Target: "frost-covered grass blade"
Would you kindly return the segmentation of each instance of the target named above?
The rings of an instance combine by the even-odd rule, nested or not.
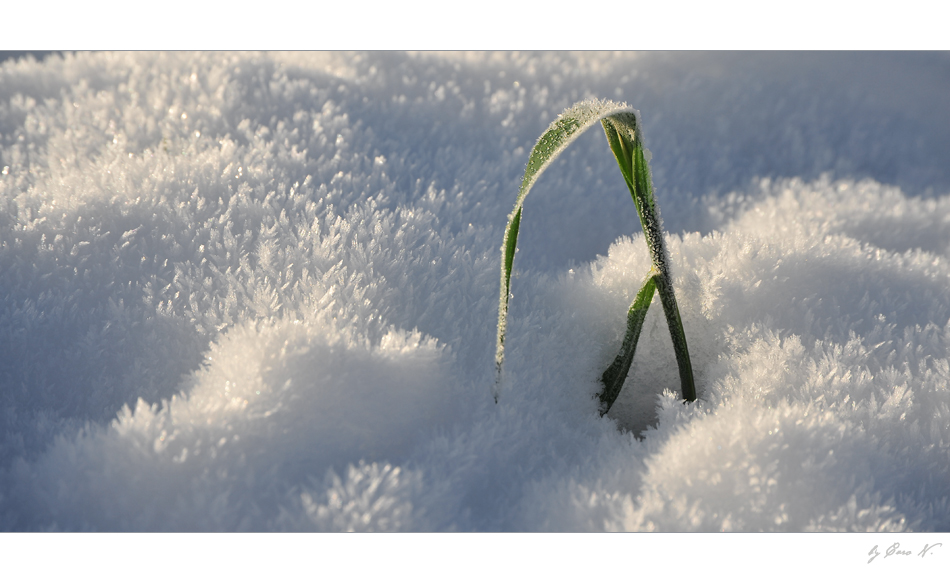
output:
[[[671,336],[680,376],[682,397],[688,402],[696,399],[695,387],[685,334],[675,297],[669,270],[669,259],[662,232],[662,223],[655,200],[647,155],[641,139],[642,132],[638,112],[619,112],[603,119],[602,123],[608,140],[636,206],[651,257],[653,277],[664,311]],[[633,337],[631,352],[635,349],[639,328],[635,334],[629,326],[633,324],[628,318],[628,329],[625,339]],[[605,378],[605,390],[601,397],[604,407],[601,413],[606,413],[614,401],[603,400],[607,391]],[[649,304],[644,306],[644,316]]]
[[[492,394],[497,402],[503,375],[504,347],[510,291],[510,280],[522,215],[524,199],[542,172],[576,137],[599,120],[635,203],[651,256],[651,272],[628,312],[628,328],[619,354],[602,376],[601,413],[605,414],[618,396],[630,368],[642,325],[655,291],[659,293],[672,338],[681,380],[682,397],[688,401],[695,400],[696,395],[686,340],[668,269],[669,260],[662,234],[662,225],[654,197],[647,152],[642,144],[638,111],[624,105],[607,100],[580,102],[565,110],[549,127],[532,149],[515,206],[509,217],[503,244],[495,366],[497,375]]]
[[[614,361],[604,372],[601,380],[604,386],[604,390],[600,395],[602,413],[606,413],[619,395],[625,381],[634,356],[635,349],[649,307],[652,301],[656,288],[656,277],[651,275],[645,281],[628,312],[627,319],[627,332],[623,341],[621,349]]]

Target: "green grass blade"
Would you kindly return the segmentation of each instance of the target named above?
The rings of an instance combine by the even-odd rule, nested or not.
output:
[[[650,251],[652,264],[661,273],[665,272],[666,254],[660,220],[653,193],[653,187],[648,165],[638,130],[636,115],[627,114],[613,116],[602,121],[607,138],[635,204]]]
[[[619,395],[627,376],[632,363],[636,347],[647,312],[651,304],[656,288],[656,275],[650,275],[645,281],[628,311],[627,320],[627,331],[623,341],[621,350],[613,362],[604,372],[601,379],[604,389],[600,396],[601,405],[600,409],[601,415],[605,415]]]
[[[511,277],[525,198],[541,174],[568,145],[589,127],[600,121],[635,204],[651,255],[652,273],[642,287],[628,313],[628,330],[620,353],[601,378],[605,388],[601,395],[602,411],[606,412],[617,397],[629,370],[644,318],[655,291],[659,292],[673,341],[681,379],[683,398],[690,401],[695,400],[695,389],[685,336],[668,269],[669,260],[662,233],[662,225],[654,197],[647,152],[642,143],[638,113],[625,105],[607,101],[588,101],[576,104],[566,110],[551,124],[532,149],[515,205],[509,216],[503,241],[495,363],[497,373],[492,395],[498,401],[503,372],[504,352],[509,300],[511,296]]]
[[[686,401],[693,402],[696,398],[696,394],[691,364],[687,346],[686,338],[677,304],[673,293],[673,289],[667,278],[658,278],[657,287],[668,325],[671,336],[680,376],[682,397]]]
[[[502,247],[502,259],[495,361],[496,369],[496,380],[493,390],[493,395],[497,403],[502,377],[504,354],[504,344],[507,326],[508,305],[510,296],[510,282],[525,197],[543,172],[569,144],[587,129],[605,117],[617,113],[628,113],[635,116],[634,111],[625,105],[609,101],[590,101],[579,103],[565,110],[547,129],[532,149],[514,208],[509,215]]]
[[[695,387],[686,339],[669,272],[669,260],[662,232],[662,224],[654,196],[648,161],[639,135],[636,116],[624,113],[602,120],[606,137],[637,208],[655,272],[656,287],[661,299],[673,343],[680,376],[682,397],[688,402],[696,399]],[[602,399],[611,389],[606,383]]]

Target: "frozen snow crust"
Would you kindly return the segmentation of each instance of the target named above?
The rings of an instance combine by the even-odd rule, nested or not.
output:
[[[0,64],[0,528],[7,530],[410,530],[901,531],[950,529],[950,172],[944,160],[950,141],[950,63],[935,55],[648,55],[160,54],[81,54]],[[552,118],[575,101],[594,96],[626,101],[641,111],[700,398],[687,406],[674,395],[679,380],[665,321],[656,305],[647,318],[630,377],[608,419],[597,416],[597,380],[618,350],[629,305],[650,265],[635,210],[602,134],[587,131],[545,174],[525,208],[507,340],[506,383],[499,405],[491,400],[499,244],[530,148]],[[899,79],[902,92],[881,89],[881,76]]]

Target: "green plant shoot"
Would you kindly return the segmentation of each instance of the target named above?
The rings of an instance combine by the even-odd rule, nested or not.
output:
[[[606,414],[618,396],[628,375],[644,320],[655,293],[659,295],[671,335],[679,371],[683,400],[694,401],[696,394],[687,344],[669,273],[669,260],[662,232],[662,226],[653,192],[652,180],[649,168],[649,152],[643,145],[639,113],[625,104],[593,100],[578,103],[568,108],[551,124],[532,149],[514,209],[509,216],[502,247],[502,262],[495,364],[497,374],[492,396],[498,401],[503,374],[504,348],[510,290],[510,281],[525,197],[541,174],[568,145],[589,127],[600,121],[612,151],[636,206],[651,257],[652,267],[627,313],[627,329],[619,354],[602,375],[603,391],[599,394],[601,415]]]

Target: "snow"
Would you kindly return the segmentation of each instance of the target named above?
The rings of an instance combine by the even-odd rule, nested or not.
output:
[[[937,53],[658,53],[381,53],[95,53],[5,61],[0,71],[0,530],[187,531],[945,531],[950,529],[950,141],[950,59]],[[508,324],[505,386],[497,405],[491,395],[501,239],[531,147],[556,116],[573,103],[594,97],[625,101],[641,112],[699,399],[683,405],[670,337],[658,304],[648,314],[628,382],[607,418],[597,415],[598,380],[623,339],[627,309],[651,264],[635,209],[602,133],[586,131],[547,171],[524,209]]]

